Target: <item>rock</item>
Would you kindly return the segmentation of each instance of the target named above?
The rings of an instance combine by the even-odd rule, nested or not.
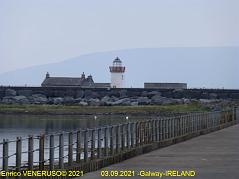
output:
[[[54,99],[50,97],[49,96],[47,104],[54,104]]]
[[[99,106],[101,104],[99,99],[97,97],[96,99],[92,98],[88,100],[88,104],[92,106]]]
[[[131,101],[130,98],[124,98],[119,100],[118,100],[112,103],[114,105],[131,105]]]
[[[120,99],[114,96],[112,96],[111,99],[112,102],[115,102],[119,100]]]
[[[15,103],[15,99],[13,99],[13,96],[7,96],[3,97],[3,98],[1,102],[2,103],[7,104],[11,104]]]
[[[211,103],[212,103],[213,100],[207,99],[199,99],[199,102],[204,104]]]
[[[78,103],[79,105],[83,106],[87,106],[89,104],[87,102],[81,101],[82,102]]]
[[[64,102],[62,103],[67,104],[74,104],[75,102],[74,98],[70,96],[66,96],[65,98],[64,96]]]
[[[16,91],[12,89],[6,89],[5,94],[5,96],[16,96]]]
[[[186,98],[184,98],[182,100],[184,105],[185,104],[190,104],[191,102],[191,100]]]
[[[156,96],[153,96],[151,100],[151,104],[163,105],[163,104],[167,105],[165,104],[173,104],[177,102],[175,99],[170,98],[162,97],[158,95],[154,95]]]
[[[30,102],[30,103],[35,104],[47,104],[48,102],[48,100],[46,96],[42,94],[35,94],[29,97],[28,98]]]
[[[64,99],[60,97],[55,97],[57,98],[53,98],[53,102],[55,105],[62,104],[64,101]]]
[[[29,104],[30,103],[28,99],[26,98],[28,97],[22,96],[16,96],[12,98],[14,99],[16,103],[21,104]]]
[[[131,102],[131,104],[129,105],[134,106],[138,106],[140,104],[137,102]]]
[[[74,99],[75,104],[76,103],[81,103],[79,102],[83,101],[83,98],[78,98]]]
[[[161,104],[162,100],[162,96],[159,94],[154,95],[151,99],[151,102],[157,104]]]
[[[111,102],[111,98],[109,96],[105,96],[100,100],[105,103],[110,102]]]
[[[151,100],[147,97],[141,97],[137,98],[137,101],[139,105],[146,105],[151,103]]]
[[[18,95],[20,96],[24,96],[28,97],[32,95],[33,91],[31,90],[18,90]]]

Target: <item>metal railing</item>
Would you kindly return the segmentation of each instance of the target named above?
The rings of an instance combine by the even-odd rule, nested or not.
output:
[[[0,153],[1,170],[7,171],[12,170],[18,171],[25,170],[42,170],[65,169],[94,161],[99,161],[103,159],[116,156],[123,153],[131,152],[136,149],[146,145],[166,141],[171,139],[175,139],[192,134],[199,133],[204,130],[214,129],[227,124],[234,124],[238,123],[239,111],[235,108],[226,111],[201,113],[196,113],[185,115],[170,117],[157,118],[153,120],[149,120],[133,122],[90,129],[82,129],[75,131],[47,135],[43,134],[35,137],[31,136],[24,138],[18,137],[16,140],[12,141],[5,139],[0,143],[0,147],[2,147],[2,153]],[[84,169],[88,171],[90,169]]]

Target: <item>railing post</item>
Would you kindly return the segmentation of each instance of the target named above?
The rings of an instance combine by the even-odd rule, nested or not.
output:
[[[62,133],[60,134],[59,135],[59,168],[62,169],[64,168],[64,137]]]
[[[153,140],[154,142],[157,141],[158,137],[157,134],[158,136],[157,125],[157,121],[156,118],[153,122],[154,135]]]
[[[81,131],[77,131],[77,140],[76,138],[77,142],[76,157],[76,162],[79,163],[80,163],[81,157]]]
[[[85,130],[84,133],[84,162],[87,162],[88,160],[88,130]]]
[[[16,171],[20,171],[21,170],[21,166],[22,152],[22,141],[21,137],[17,137],[16,142]]]
[[[128,150],[130,147],[130,134],[129,136],[130,132],[129,129],[130,131],[129,127],[129,123],[127,123],[126,126],[126,139],[127,141],[126,142]]]
[[[150,126],[149,131],[150,135],[149,139],[151,140],[148,142],[152,143],[154,140],[154,133],[155,135],[154,131],[154,127],[153,123],[154,125],[154,120],[150,120],[150,124],[149,122]]]
[[[138,146],[139,146],[139,136],[140,138],[139,131],[139,122],[136,122],[135,125],[135,145]]]
[[[116,153],[120,152],[119,151],[119,126],[118,124],[115,128],[116,140]]]
[[[159,121],[159,141],[162,141],[162,118],[160,118]]]
[[[166,139],[170,138],[169,137],[169,117],[167,117],[166,120]]]
[[[3,169],[4,171],[8,171],[8,154],[9,150],[8,152],[9,143],[7,139],[4,139],[3,142]]]
[[[108,156],[108,138],[109,140],[108,135],[108,130],[106,126],[104,129],[104,156]]]
[[[91,134],[91,160],[94,160],[95,158],[95,129],[92,129]]]
[[[33,170],[33,155],[34,151],[33,153],[34,147],[34,141],[33,136],[29,136],[28,141],[28,168],[29,170]]]
[[[112,125],[110,128],[110,153],[113,157],[114,153],[114,128]]]
[[[162,122],[162,140],[165,140],[165,119],[163,117]]]
[[[68,137],[68,166],[72,166],[73,160],[73,136],[72,132],[69,132]]]
[[[121,151],[124,151],[125,145],[125,138],[124,131],[125,133],[124,128],[124,124],[122,124],[120,128],[121,130]]]
[[[39,140],[39,170],[44,170],[44,142],[45,136],[44,135],[40,135]]]
[[[237,114],[236,116],[237,112],[237,109],[234,105],[233,110],[233,121],[235,122],[237,119]]]
[[[132,149],[134,146],[135,130],[134,125],[135,127],[136,123],[131,123],[130,126],[130,134],[131,132],[130,136],[131,142],[130,141],[131,144]]]
[[[102,147],[101,143],[102,145],[101,138],[101,128],[98,128],[97,133],[98,138],[97,143],[97,158],[101,158],[101,153]]]
[[[49,159],[50,159],[49,164],[50,170],[53,170],[54,168],[54,157],[55,159],[54,154],[55,149],[54,146],[55,148],[54,143],[54,135],[50,135],[50,146]]]
[[[143,122],[143,135],[142,133],[143,143],[146,144],[147,143],[148,133],[148,121],[144,121],[146,122]]]
[[[143,123],[144,124],[143,122],[139,122],[139,145],[142,145],[143,143],[144,127]]]

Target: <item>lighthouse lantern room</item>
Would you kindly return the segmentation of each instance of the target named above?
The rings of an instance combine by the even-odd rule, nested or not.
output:
[[[122,61],[117,57],[113,62],[113,66],[108,67],[110,68],[111,76],[111,87],[114,88],[123,88],[124,86],[124,76],[125,68],[126,67],[122,66]]]

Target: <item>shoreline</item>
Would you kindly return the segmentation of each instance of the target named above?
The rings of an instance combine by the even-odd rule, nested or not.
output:
[[[157,105],[134,106],[90,106],[68,105],[18,105],[12,104],[6,105],[0,104],[0,114],[5,115],[127,115],[156,115],[170,113],[176,113],[195,112],[199,112],[208,111],[207,108],[198,104],[191,104]]]

